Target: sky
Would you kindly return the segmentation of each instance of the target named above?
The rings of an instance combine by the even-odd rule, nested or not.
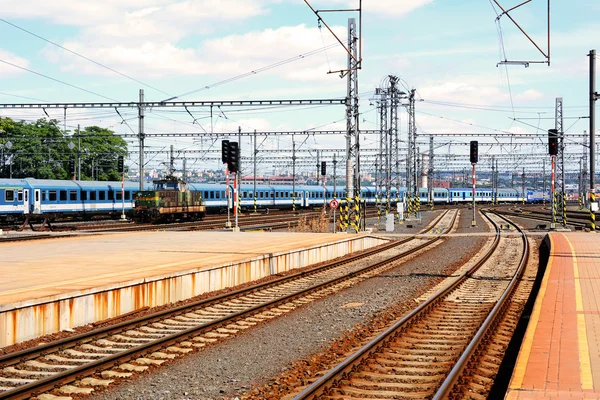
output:
[[[334,71],[346,67],[347,54],[303,0],[54,0],[0,0],[0,103],[135,102],[143,88],[146,101],[159,101],[175,97],[180,101],[314,99],[340,99],[346,96],[347,81]],[[600,48],[600,2],[593,0],[551,1],[550,64],[498,65],[501,60],[545,61],[545,57],[505,15],[496,21],[500,9],[493,0],[362,0],[362,67],[359,73],[360,129],[375,130],[379,127],[374,89],[387,84],[386,77],[393,74],[401,79],[402,90],[417,89],[416,119],[421,153],[427,151],[429,134],[484,133],[486,137],[435,136],[435,157],[450,168],[469,168],[469,161],[444,162],[445,155],[467,154],[469,140],[479,140],[482,163],[497,154],[503,169],[539,169],[541,163],[533,159],[546,151],[546,130],[554,127],[555,98],[563,97],[564,131],[574,134],[589,130],[588,109],[589,50]],[[146,110],[145,133],[185,133],[258,131],[259,172],[273,171],[273,163],[289,163],[292,136],[260,137],[260,131],[345,130],[345,108],[339,105],[286,107],[215,107],[211,117],[209,108],[182,109],[156,108]],[[124,107],[117,112],[111,109],[68,110],[66,121],[62,110],[0,110],[0,116],[29,121],[49,116],[72,133],[77,126],[98,125],[122,134],[138,133],[137,109]],[[161,167],[171,144],[177,150],[197,150],[186,154],[188,168],[218,168],[220,163],[200,159],[206,150],[220,150],[219,140],[207,136],[195,139],[170,137],[146,140],[147,150],[159,152],[147,155],[147,168]],[[534,0],[509,13],[547,55],[547,1]],[[300,156],[298,171],[315,170],[316,150],[345,149],[345,136],[297,135],[294,140]],[[322,13],[323,21],[345,42],[348,18],[359,18],[356,12]],[[359,0],[308,0],[315,9],[356,9]],[[566,153],[579,153],[570,158],[568,168],[578,168],[574,162],[583,151],[581,136],[566,138]],[[377,150],[378,140],[376,135],[362,135],[360,148]],[[400,109],[401,139],[404,145],[407,128],[406,110]],[[540,135],[536,139],[502,138],[505,133]],[[252,145],[247,137],[242,138],[242,155],[249,158]],[[523,1],[496,0],[507,10]],[[131,152],[126,164],[137,169],[137,155]],[[129,149],[137,152],[137,140],[128,139]],[[507,157],[516,154],[523,155],[517,160]]]

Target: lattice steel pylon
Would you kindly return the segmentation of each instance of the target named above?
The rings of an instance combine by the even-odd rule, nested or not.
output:
[[[349,51],[348,58],[346,111],[347,122],[346,143],[347,156],[346,165],[346,191],[349,225],[351,230],[358,232],[360,228],[360,156],[359,125],[358,71],[359,66],[357,60],[358,40],[356,22],[355,18],[348,18],[348,47]]]
[[[377,183],[378,198],[382,203],[386,211],[389,211],[390,195],[389,165],[388,132],[388,98],[387,89],[382,87],[383,88],[378,88],[376,94],[380,97],[377,99],[380,116],[380,134],[379,153],[378,157],[379,161]]]
[[[580,188],[580,192],[584,197],[584,203],[586,204],[588,203],[587,194],[587,186],[589,177],[588,176],[588,162],[589,144],[588,139],[590,138],[586,135],[584,130],[583,150],[582,165],[582,188]]]
[[[565,148],[563,125],[563,101],[562,97],[557,97],[555,105],[555,128],[559,134],[558,153],[556,159],[556,186],[555,190],[558,196],[557,207],[558,215],[562,215],[562,224],[565,228],[567,223],[566,216],[566,203],[565,180],[564,152]]]
[[[433,184],[434,176],[434,137],[430,136],[428,165],[427,174],[427,185],[429,201],[429,205],[433,210],[434,204]]]
[[[418,156],[416,146],[416,131],[415,108],[415,95],[416,89],[412,89],[409,94],[408,114],[409,122],[408,142],[407,167],[407,192],[410,199],[414,202],[416,197],[418,196],[417,161]],[[415,215],[417,210],[414,210]]]
[[[390,107],[389,151],[389,155],[388,156],[390,161],[389,168],[389,180],[388,193],[390,193],[392,187],[396,187],[396,204],[399,200],[400,186],[401,186],[400,177],[400,149],[399,126],[399,115],[400,97],[401,93],[398,88],[399,78],[389,74],[390,87],[389,91],[391,96]],[[399,213],[396,211],[396,218],[399,218]]]

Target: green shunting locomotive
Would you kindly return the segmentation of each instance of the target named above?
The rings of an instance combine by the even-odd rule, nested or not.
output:
[[[186,182],[173,176],[170,176],[163,179],[153,181],[153,190],[138,191],[135,201],[135,216],[134,218],[136,222],[166,222],[202,219],[207,211],[204,203],[203,203],[200,191],[192,191],[187,188]]]

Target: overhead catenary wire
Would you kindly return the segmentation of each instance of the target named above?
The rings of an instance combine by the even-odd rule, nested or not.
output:
[[[159,89],[134,78],[119,71],[98,62],[74,51],[67,48],[56,43],[41,36],[19,26],[4,19],[0,18],[0,21],[5,23],[13,27],[29,34],[39,39],[58,47],[63,50],[75,55],[88,61],[103,68],[107,69],[115,73],[142,85],[166,95],[170,96],[172,95]]]
[[[15,64],[9,62],[4,60],[0,60],[3,63],[14,67],[34,74],[56,82],[69,86],[74,88],[88,93],[105,99],[116,102],[119,102],[119,100],[113,99],[86,89],[80,87],[60,80],[43,74]]]
[[[206,90],[238,80],[246,77],[255,75],[259,73],[296,61],[300,60],[338,46],[338,43],[327,46],[323,48],[318,49],[283,60],[270,65],[259,68],[233,77],[184,93],[164,100],[162,101],[165,102],[170,101]]]

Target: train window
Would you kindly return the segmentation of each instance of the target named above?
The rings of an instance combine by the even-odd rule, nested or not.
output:
[[[209,193],[208,191],[204,191],[203,193],[203,197],[204,199],[208,199],[209,197]]]
[[[42,191],[42,201],[44,201],[44,203],[47,199],[47,193],[46,191]]]
[[[81,196],[80,194],[81,200],[82,201],[87,201],[88,197],[88,192],[84,190],[82,191],[81,192]]]
[[[122,193],[121,191],[117,191],[116,194],[116,200],[122,201],[123,199]]]
[[[280,192],[275,192],[276,198],[279,198],[280,196]]]
[[[6,190],[5,193],[5,201],[10,201],[10,202],[14,201],[14,191],[12,190]]]
[[[76,201],[77,199],[77,192],[75,191],[69,191],[69,195],[70,201]]]
[[[91,201],[95,201],[97,198],[97,192],[95,191],[90,191],[90,195],[89,198]]]
[[[22,202],[23,200],[23,192],[24,191],[21,190],[17,191],[17,200],[18,202]]]
[[[131,191],[125,191],[125,200],[131,200]]]
[[[285,197],[288,198],[290,197],[290,192],[286,191],[285,193]]]
[[[106,192],[104,191],[99,191],[99,199],[100,201],[105,200],[106,200]]]
[[[216,198],[219,199],[221,198],[221,192],[219,191],[214,193],[216,193]]]
[[[61,190],[59,191],[60,201],[66,201],[67,199],[67,191],[65,190]]]
[[[50,190],[49,193],[49,201],[56,201],[57,199],[57,192],[54,190]]]
[[[108,200],[112,200],[111,201],[115,199],[114,193],[115,191],[111,189],[109,190],[108,191]]]

